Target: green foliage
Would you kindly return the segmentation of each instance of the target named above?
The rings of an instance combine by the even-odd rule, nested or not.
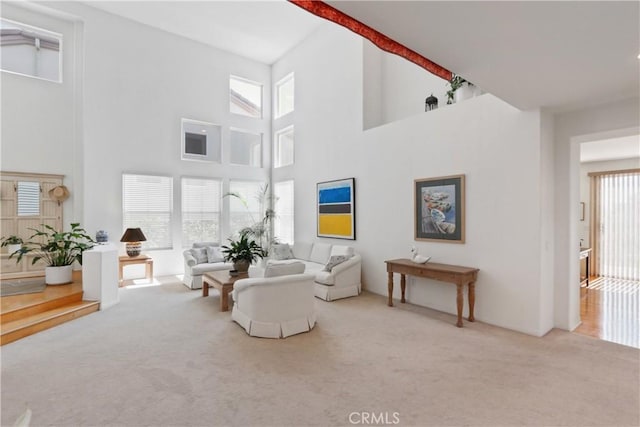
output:
[[[0,246],[3,247],[10,245],[21,244],[23,243],[23,239],[17,236],[13,235],[12,235],[5,238],[1,238],[2,242]]]
[[[221,246],[225,261],[229,261],[236,262],[242,260],[252,263],[259,258],[264,257],[264,252],[261,246],[257,244],[254,240],[249,238],[249,233],[244,232],[240,232],[240,236],[238,240],[229,239],[230,244]]]
[[[34,264],[42,259],[47,266],[64,266],[71,265],[76,260],[82,265],[82,252],[93,247],[95,242],[78,223],[71,223],[71,230],[59,232],[49,225],[41,224],[41,229],[29,228],[35,233],[23,245],[21,249],[11,254],[9,258],[17,255],[17,262],[20,262],[24,255],[31,253],[35,255],[32,262]]]
[[[447,104],[452,104],[453,102],[455,92],[465,83],[470,83],[462,77],[456,74],[452,74],[452,78],[448,83],[451,89],[446,92],[447,98]]]

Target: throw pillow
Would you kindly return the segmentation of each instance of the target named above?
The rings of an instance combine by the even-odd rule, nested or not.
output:
[[[352,256],[344,255],[332,255],[326,265],[324,266],[323,271],[329,272],[333,269],[332,268],[348,260]]]
[[[295,262],[278,264],[271,264],[266,267],[264,274],[264,278],[283,276],[304,273],[305,269],[305,264],[296,260]]]
[[[196,263],[199,264],[203,263],[207,263],[208,259],[207,255],[206,248],[193,248],[192,250],[191,248],[191,253],[196,260]]]
[[[210,246],[206,248],[207,258],[208,263],[224,262],[224,256],[221,251],[221,248],[218,246]]]
[[[271,250],[271,257],[276,260],[287,260],[293,258],[293,254],[289,244],[273,244]]]

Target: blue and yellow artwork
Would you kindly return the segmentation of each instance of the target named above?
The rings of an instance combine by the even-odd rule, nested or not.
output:
[[[320,183],[317,184],[317,233],[318,237],[327,237],[348,239],[355,240],[355,178],[344,179]]]

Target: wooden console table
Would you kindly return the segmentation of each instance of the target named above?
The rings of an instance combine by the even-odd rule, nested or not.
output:
[[[474,315],[475,293],[475,284],[479,269],[474,268],[427,262],[423,264],[415,263],[408,259],[398,259],[385,261],[387,265],[388,279],[388,306],[393,307],[393,302],[392,298],[393,292],[393,272],[401,274],[401,302],[405,304],[406,275],[432,279],[451,283],[457,285],[457,327],[463,327],[462,317],[463,307],[463,288],[465,284],[468,285],[469,321],[475,321]]]
[[[139,264],[145,264],[145,276],[149,281],[153,281],[153,260],[150,256],[144,255],[140,255],[135,257],[123,256],[119,256],[119,286],[123,286],[123,273],[124,267],[128,265]]]
[[[580,286],[584,285],[585,283],[587,288],[589,286],[590,270],[590,259],[592,248],[580,248],[580,260],[581,262],[584,258],[586,263],[585,270],[585,276],[584,278],[580,277]]]

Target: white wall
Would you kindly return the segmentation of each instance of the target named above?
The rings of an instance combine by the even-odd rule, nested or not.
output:
[[[563,329],[572,330],[580,324],[579,301],[579,287],[575,285],[579,277],[579,238],[577,217],[579,219],[579,143],[614,137],[636,134],[640,121],[640,105],[638,97],[583,110],[559,114],[555,118],[555,149],[554,153],[555,185],[554,215],[555,225],[555,253],[554,276],[555,285],[554,310],[555,326]]]
[[[640,158],[630,158],[628,159],[623,159],[604,161],[585,162],[580,164],[580,202],[585,204],[585,214],[584,221],[578,220],[578,238],[583,240],[583,247],[591,247],[589,227],[591,214],[590,195],[590,179],[588,174],[592,172],[613,171],[618,170],[635,169],[640,168]]]
[[[315,187],[317,182],[348,177],[356,177],[357,240],[350,242],[363,256],[363,282],[367,290],[386,295],[387,279],[384,260],[409,256],[411,245],[416,245],[422,254],[432,256],[434,261],[481,268],[477,288],[476,315],[482,321],[536,335],[546,333],[552,320],[541,322],[541,277],[549,272],[541,272],[541,117],[539,112],[521,112],[489,94],[433,111],[416,115],[362,132],[362,42],[346,30],[334,27],[320,30],[274,65],[274,74],[296,71],[296,161],[294,173],[296,185],[296,240],[316,240]],[[465,173],[467,185],[466,244],[459,244],[413,241],[413,179]],[[408,301],[455,314],[455,288],[449,284],[411,278],[408,285]],[[336,243],[345,241],[322,239]]]
[[[3,72],[0,75],[2,90],[1,162],[0,169],[4,171],[32,172],[64,175],[64,184],[69,188],[71,196],[64,204],[63,217],[65,228],[71,222],[82,219],[82,152],[81,127],[77,125],[81,120],[81,109],[76,100],[81,99],[82,74],[77,71],[81,69],[82,56],[77,54],[75,33],[82,30],[82,23],[67,17],[46,15],[36,11],[17,7],[12,3],[2,2],[2,17],[62,34],[63,38],[62,50],[63,58],[61,83]]]
[[[11,76],[3,76],[3,113],[10,109],[10,115],[3,117],[3,169],[64,173],[71,180],[82,180],[85,191],[73,191],[84,209],[82,223],[91,235],[100,229],[106,230],[124,254],[124,245],[118,242],[122,233],[122,173],[156,174],[174,177],[173,250],[149,252],[155,259],[155,275],[182,273],[183,263],[180,230],[180,176],[224,178],[223,191],[227,191],[229,179],[267,181],[270,165],[271,103],[264,102],[262,120],[229,114],[229,74],[264,83],[264,99],[270,99],[271,70],[268,66],[115,16],[79,3],[56,3],[50,5],[78,17],[84,25],[84,32],[76,37],[84,43],[84,99],[74,103],[71,91],[51,87],[51,83],[30,82],[14,87],[5,83]],[[220,124],[223,130],[223,164],[181,161],[181,117]],[[264,169],[256,169],[229,165],[229,127],[264,132]],[[82,107],[84,122],[81,147],[73,145],[73,110]],[[77,163],[84,166],[84,175],[74,169],[70,159],[78,158]],[[11,123],[13,131],[5,137],[5,123]],[[41,121],[47,126],[33,126]]]
[[[384,52],[367,40],[363,40],[363,102],[364,130],[425,112],[425,99],[432,94],[438,99],[438,108],[443,108],[447,106],[446,92],[448,88],[447,81],[426,71],[421,67],[396,55]]]

